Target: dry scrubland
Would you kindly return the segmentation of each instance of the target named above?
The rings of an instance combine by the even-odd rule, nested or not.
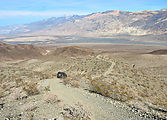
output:
[[[167,117],[167,78],[166,74],[167,68],[167,62],[166,64],[167,56],[165,55],[157,55],[137,53],[133,46],[130,54],[126,51],[122,50],[116,52],[111,50],[110,52],[108,46],[105,52],[96,48],[94,51],[88,48],[78,47],[63,47],[55,50],[51,49],[48,53],[39,58],[33,59],[26,59],[19,61],[16,60],[4,62],[0,64],[0,118],[19,119],[50,119],[81,120],[97,119],[94,116],[95,111],[87,108],[89,107],[88,103],[92,103],[98,101],[97,105],[101,105],[101,119],[114,119],[113,116],[117,116],[116,119],[160,119]],[[65,79],[58,80],[55,75],[59,70],[67,73],[68,77]],[[86,93],[85,99],[83,96],[79,97],[89,101],[86,105],[81,99],[77,101],[77,96],[81,93]],[[75,101],[72,99],[65,100],[69,94],[74,94],[69,91],[77,92]],[[56,85],[52,88],[47,82],[47,80],[54,83],[50,85]],[[111,110],[110,107],[111,104],[118,106]],[[54,92],[54,87],[62,89],[56,93],[56,89]],[[147,50],[142,49],[142,53],[152,50],[153,48]],[[62,96],[67,94],[67,96],[59,97],[58,93],[61,93],[62,91]],[[111,113],[109,112],[120,110],[120,113]],[[63,93],[63,89],[67,91],[68,93]],[[104,101],[110,101],[111,103],[105,103]],[[125,108],[125,114],[121,113]],[[71,106],[70,102],[76,103]],[[52,81],[61,81],[59,82],[54,82]],[[105,49],[104,45],[102,49]],[[105,106],[108,105],[108,108]]]

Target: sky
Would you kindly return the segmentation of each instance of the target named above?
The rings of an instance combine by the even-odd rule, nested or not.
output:
[[[24,24],[33,22],[45,19],[52,17],[56,17],[74,15],[74,14],[83,15],[89,14],[97,12],[103,12],[109,10],[120,10],[133,12],[135,11],[152,10],[167,9],[167,0],[0,0],[0,26],[5,26],[19,24]]]

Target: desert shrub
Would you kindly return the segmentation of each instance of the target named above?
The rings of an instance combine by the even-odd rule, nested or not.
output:
[[[50,94],[44,95],[44,101],[47,103],[53,104],[54,103],[60,102],[60,101],[57,96],[57,95],[53,93],[48,93]]]
[[[62,79],[63,84],[65,85],[70,84],[70,80],[71,82],[72,78],[67,77],[69,78]]]
[[[87,111],[83,106],[83,104],[82,106],[79,102],[78,104],[75,104],[75,106],[64,106],[63,111],[61,112],[62,116],[63,114],[64,120],[91,120],[90,115],[91,117],[91,112]]]
[[[41,73],[40,74],[40,80],[47,79],[49,78],[49,75]]]
[[[5,91],[10,91],[11,87],[12,88],[16,86],[12,83],[14,82],[9,82],[7,83],[8,82],[1,84],[1,88]]]
[[[2,91],[0,91],[0,97],[1,99],[4,95],[4,92]]]
[[[71,86],[73,87],[77,87],[78,88],[80,86],[78,81],[76,80],[72,80],[70,83]]]
[[[37,87],[37,83],[36,83],[30,82],[32,83],[25,83],[24,88],[23,86],[23,90],[27,92],[28,95],[36,95],[40,93]]]
[[[9,102],[10,101],[17,100],[21,100],[25,98],[27,98],[27,94],[24,90],[23,92],[21,88],[14,88],[13,90],[12,88],[12,92],[8,97]]]
[[[69,78],[62,79],[64,85],[69,85],[73,87],[77,87],[77,89],[80,85],[79,86],[79,81],[75,78],[71,78],[67,77]]]
[[[117,81],[113,81],[112,83],[107,83],[109,82],[102,81],[98,79],[93,80],[91,77],[90,81],[91,85],[90,83],[90,89],[91,91],[102,95],[106,97],[109,97],[116,100],[123,101],[127,101],[133,99],[134,99],[133,92],[126,87],[124,86],[126,85],[118,84]]]
[[[146,89],[145,91],[139,91],[138,94],[140,96],[143,98],[144,98],[148,97],[148,93]]]
[[[6,86],[8,85],[5,84],[1,85],[2,90],[3,89],[6,89],[8,87]]]
[[[18,87],[23,84],[23,82],[21,78],[17,78],[15,79],[16,87]]]
[[[159,96],[156,97],[151,101],[154,105],[161,106],[165,108],[167,108],[167,99],[165,99]]]
[[[47,86],[43,89],[46,91],[50,91],[50,86]]]

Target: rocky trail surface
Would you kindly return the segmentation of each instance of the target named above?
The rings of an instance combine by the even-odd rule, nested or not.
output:
[[[61,79],[53,78],[55,79],[47,79],[47,80],[43,82],[44,87],[45,85],[50,87],[50,92],[52,92],[56,94],[60,100],[62,100],[64,104],[67,104],[72,106],[78,103],[84,106],[84,107],[90,114],[92,120],[139,120],[144,119],[134,113],[135,112],[130,111],[126,105],[112,100],[108,98],[102,96],[98,94],[92,93],[89,92],[80,88],[74,88],[67,86],[66,87],[63,83],[62,85]]]

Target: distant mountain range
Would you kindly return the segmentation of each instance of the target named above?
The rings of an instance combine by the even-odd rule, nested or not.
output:
[[[0,27],[0,34],[14,34],[25,33],[29,33],[45,29],[48,29],[54,27],[58,25],[63,24],[67,22],[68,22],[72,21],[71,22],[77,19],[79,19],[85,16],[72,15],[74,16],[66,17],[57,17],[59,18],[53,17],[45,20],[34,22],[29,24],[17,25],[4,27]]]
[[[103,35],[151,35],[149,34],[155,35],[166,34],[167,32],[167,9],[160,9],[162,10],[152,11],[145,11],[131,12],[115,10],[108,11],[95,13],[83,16],[73,15],[75,16],[65,17],[61,17],[55,18],[55,17],[41,21],[28,24],[3,27],[0,28],[0,34],[9,34],[11,35],[16,34],[20,34],[51,35],[80,35],[84,36]]]

